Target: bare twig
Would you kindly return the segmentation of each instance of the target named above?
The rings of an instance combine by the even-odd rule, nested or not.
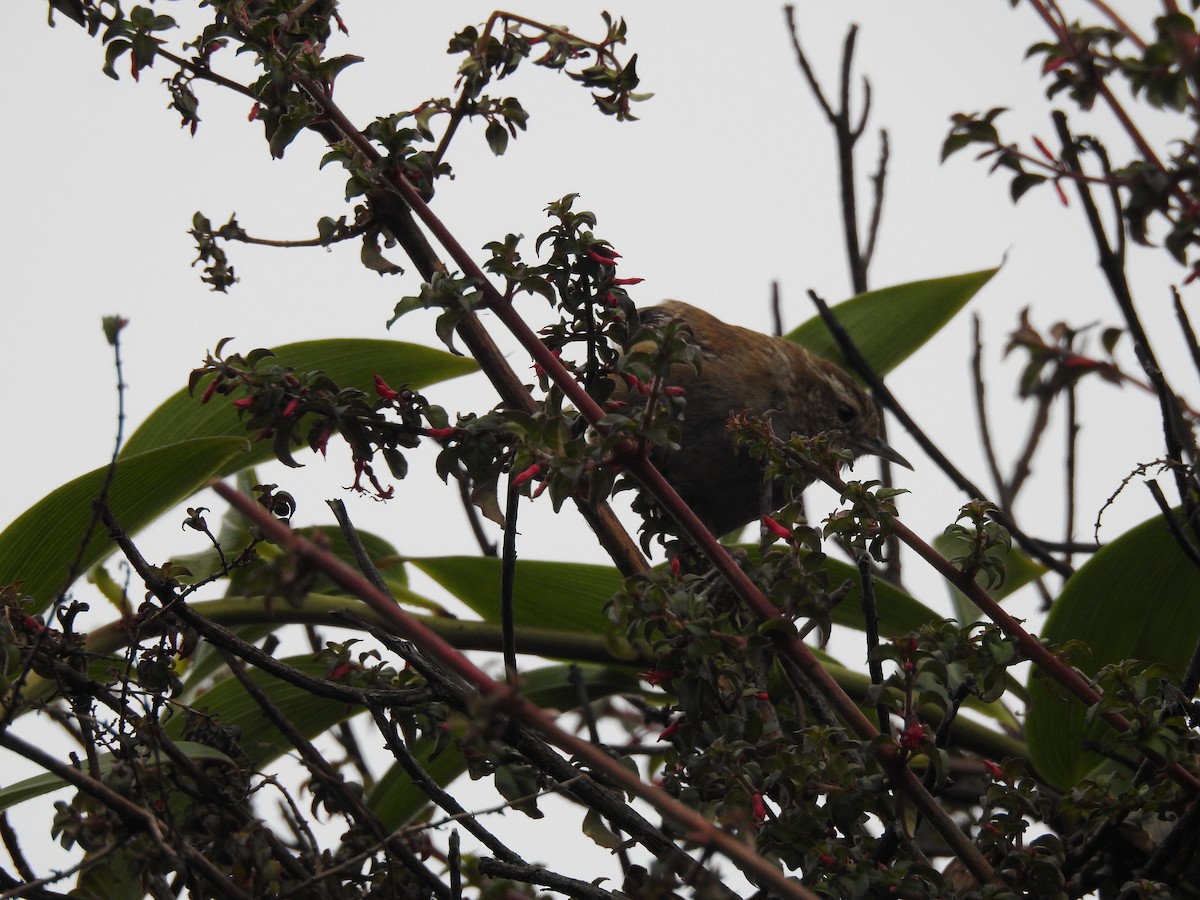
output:
[[[903,408],[859,351],[822,298],[810,290],[809,295],[825,323],[830,330],[851,367],[860,375],[886,409],[892,412],[933,462],[965,493],[973,499],[984,499],[988,495],[962,474]],[[1002,509],[992,511],[992,518],[1005,527],[1025,550],[1035,559],[1065,577],[1073,573],[1073,569],[1049,553],[1036,541],[1019,528],[1009,513]]]
[[[864,617],[864,631],[866,643],[868,668],[872,685],[877,688],[881,688],[884,681],[882,662],[877,655],[880,640],[878,613],[875,596],[870,554],[863,553],[856,559],[860,575],[861,601]],[[881,700],[875,705],[880,734],[891,736],[890,710],[887,704]]]
[[[1001,507],[1011,509],[1011,500],[1007,495],[1006,482],[1001,472],[991,436],[986,404],[986,391],[983,370],[983,350],[980,319],[977,313],[972,316],[973,336],[972,372],[974,385],[974,392],[981,442]]]
[[[516,632],[514,621],[514,595],[517,559],[516,546],[517,518],[520,501],[520,492],[514,475],[509,473],[502,552],[500,612],[503,638],[503,658],[506,677],[510,689],[518,691],[520,679],[517,663]]]

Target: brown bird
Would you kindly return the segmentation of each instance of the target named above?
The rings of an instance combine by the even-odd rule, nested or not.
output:
[[[840,367],[793,342],[725,323],[700,309],[679,301],[669,301],[640,312],[643,323],[675,317],[688,325],[701,352],[702,366],[698,373],[689,365],[675,365],[668,381],[685,389],[686,406],[683,415],[679,450],[657,452],[654,459],[668,481],[714,534],[721,535],[760,518],[763,479],[761,462],[735,451],[725,427],[731,413],[769,414],[776,433],[784,437],[835,431],[845,434],[845,445],[854,455],[871,454],[911,469],[911,465],[881,438],[881,421],[872,398]]]

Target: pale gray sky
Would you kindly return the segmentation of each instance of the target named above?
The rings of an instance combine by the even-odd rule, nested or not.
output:
[[[396,299],[416,288],[414,275],[383,279],[359,266],[356,247],[286,252],[231,245],[241,282],[226,296],[209,292],[191,267],[190,216],[199,208],[217,223],[234,211],[247,231],[268,238],[308,237],[318,216],[343,214],[341,167],[315,168],[324,149],[314,136],[300,136],[282,160],[271,161],[246,99],[200,83],[202,125],[194,138],[178,128],[156,67],[136,83],[104,78],[102,46],[64,18],[48,30],[42,3],[22,3],[8,11],[22,42],[0,58],[6,93],[8,163],[0,172],[6,325],[0,389],[8,417],[0,492],[0,527],[69,478],[105,463],[115,429],[114,375],[99,319],[116,312],[132,320],[123,337],[130,429],[178,387],[220,337],[234,335],[237,350],[328,336],[381,337]],[[479,128],[464,126],[450,155],[458,179],[440,186],[434,207],[468,249],[511,232],[540,233],[546,202],[574,191],[622,256],[622,275],[646,278],[630,292],[641,305],[681,298],[741,325],[769,328],[769,282],[780,280],[791,326],[809,317],[808,288],[835,302],[848,296],[831,136],[796,67],[780,8],[774,4],[696,4],[675,1],[607,8],[626,18],[644,89],[656,94],[621,125],[593,111],[586,93],[566,79],[529,66],[505,86],[531,113],[529,128],[500,159],[488,153]],[[1006,265],[968,308],[984,316],[993,423],[1003,454],[1024,440],[1028,413],[1012,401],[1019,363],[1000,364],[1002,346],[1022,306],[1031,305],[1035,324],[1118,322],[1077,207],[1062,208],[1052,190],[1033,191],[1014,210],[1005,177],[988,177],[967,151],[940,166],[938,152],[952,113],[1009,105],[1002,131],[1012,139],[1053,136],[1035,62],[1022,60],[1027,45],[1047,38],[1033,14],[1004,2],[829,0],[799,5],[802,39],[829,93],[833,93],[842,39],[851,20],[860,24],[856,69],[874,85],[873,125],[891,131],[890,179],[872,287]],[[386,4],[351,0],[342,5],[351,34],[336,49],[367,57],[338,80],[337,99],[357,123],[452,93],[456,61],[443,51],[455,30],[483,20],[491,8],[476,3]],[[328,521],[324,497],[345,496],[355,520],[413,555],[475,551],[455,494],[418,462],[389,505],[345,495],[352,476],[348,456],[330,449],[329,460],[269,476],[301,498],[300,521]],[[966,314],[888,379],[894,393],[977,482],[987,484],[971,403],[969,325]],[[1089,538],[1093,513],[1133,467],[1162,453],[1156,405],[1132,390],[1096,383],[1081,395],[1081,538]],[[1160,250],[1136,250],[1131,265],[1144,317],[1182,391],[1195,390],[1194,376],[1174,332],[1167,287],[1182,274]],[[892,441],[916,466],[900,482],[914,493],[901,501],[901,515],[922,535],[938,535],[964,500],[895,428]],[[572,510],[554,518],[545,500],[522,513],[523,557],[604,561]],[[1061,535],[1061,423],[1055,420],[1037,481],[1017,510],[1027,529],[1050,538]],[[519,3],[521,13],[565,22],[585,35],[599,30],[598,3]],[[495,399],[481,376],[428,391],[452,412],[488,409]],[[150,558],[198,550],[203,540],[169,521],[144,539]],[[1144,490],[1130,489],[1105,519],[1108,538],[1153,512]],[[413,315],[390,334],[436,346],[431,318]],[[910,562],[911,582],[926,603],[942,604],[945,590]],[[1109,116],[1100,110],[1074,118],[1076,131],[1113,135]],[[859,170],[873,170],[877,144],[871,135],[863,139]],[[531,323],[549,318],[542,300],[522,300]],[[1112,155],[1123,160],[1127,144],[1117,135]],[[188,7],[175,2],[162,10],[182,18]],[[514,350],[517,371],[529,364]]]

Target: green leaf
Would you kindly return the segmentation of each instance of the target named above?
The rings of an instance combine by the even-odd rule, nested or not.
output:
[[[413,820],[429,803],[428,797],[410,779],[398,762],[380,778],[368,796],[368,804],[388,829],[393,830]],[[522,674],[522,694],[537,705],[567,711],[578,708],[576,688],[569,681],[570,665],[552,665],[531,670]],[[578,669],[589,701],[600,700],[615,694],[639,691],[639,680],[632,669],[608,666],[579,665]],[[452,744],[431,760],[433,741],[419,740],[410,750],[428,774],[443,788],[466,771],[466,763],[458,747]]]
[[[239,729],[239,743],[254,768],[262,768],[280,755],[293,749],[293,745],[267,718],[262,709],[230,673],[191,702],[191,707]],[[272,703],[288,721],[292,727],[306,738],[311,739],[360,711],[344,702],[315,697],[306,689],[293,685],[259,669],[247,669],[251,681],[269,696]],[[282,659],[285,663],[315,678],[324,678],[328,671],[328,662],[316,660],[310,655]],[[178,715],[167,724],[166,731],[171,738],[179,738],[186,717]]]
[[[592,633],[611,631],[603,612],[604,604],[622,587],[624,579],[615,568],[607,566],[530,560],[520,560],[517,565],[514,598],[514,621],[517,628],[532,627]],[[407,559],[487,621],[500,621],[501,560],[493,557],[431,557]],[[875,584],[881,631],[888,636],[903,634],[944,617],[884,581]],[[849,578],[856,586],[833,611],[833,621],[841,625],[861,630],[864,626],[857,567],[830,558],[827,563],[834,586]]]
[[[0,789],[0,811],[6,810],[20,803],[60,789],[71,787],[70,783],[52,773],[47,772],[41,775],[31,777]],[[190,759],[196,762],[207,761],[228,763],[231,767],[236,767],[234,761],[220,751],[207,745],[191,742],[181,741],[176,743],[176,747]],[[101,776],[107,776],[115,761],[111,753],[104,753],[99,756],[99,769]],[[164,757],[165,766],[170,766],[172,762]]]
[[[508,132],[502,124],[493,121],[486,126],[485,137],[489,147],[494,155],[499,156],[503,154],[507,148],[509,137]]]
[[[1003,563],[1005,571],[1005,579],[1002,585],[988,592],[996,601],[1005,598],[1047,572],[1047,568],[1035,561],[1015,547],[998,547],[989,552]],[[965,625],[984,618],[976,606],[957,588],[948,586],[958,622]],[[943,533],[930,542],[938,552],[949,559],[963,551],[963,544]],[[980,570],[975,579],[980,586],[987,590],[987,574]]]
[[[371,392],[373,375],[380,374],[393,386],[407,385],[418,389],[430,384],[472,372],[478,367],[473,360],[454,356],[432,348],[397,341],[354,339],[328,339],[291,344],[274,349],[278,362],[302,372],[322,370],[342,387],[353,386]],[[128,456],[174,442],[217,435],[246,435],[245,426],[227,402],[216,396],[207,406],[201,406],[198,399],[181,390],[159,406],[128,440],[121,455]],[[269,441],[253,445],[250,453],[229,464],[220,474],[226,475],[241,468],[273,458]]]
[[[608,566],[521,559],[517,564],[514,593],[514,621],[516,628],[537,627],[557,630],[595,633],[611,630],[603,615],[603,606],[623,585],[624,579],[616,568]],[[408,562],[437,582],[486,621],[497,622],[500,618],[501,561],[496,557],[451,556],[443,557],[409,558]]]
[[[103,525],[96,526],[82,555],[78,551],[92,514],[92,502],[99,495],[109,467],[104,465],[56,489],[12,522],[0,535],[0,585],[20,582],[22,592],[35,598],[33,612],[43,611],[66,585],[69,566],[78,555],[77,578],[116,549]],[[205,486],[218,472],[239,467],[248,454],[249,442],[243,437],[207,437],[182,442],[119,458],[109,494],[109,506],[126,531],[132,535],[171,508]]]
[[[1041,636],[1054,643],[1079,641],[1091,648],[1089,655],[1071,661],[1089,676],[1105,665],[1132,658],[1163,665],[1181,677],[1200,636],[1200,578],[1195,567],[1184,555],[1160,515],[1147,520],[1102,548],[1069,578],[1047,617]],[[1046,678],[1030,676],[1026,732],[1033,762],[1040,774],[1061,789],[1075,784],[1103,761],[1099,755],[1083,750],[1083,743],[1110,727],[1098,721],[1090,730],[1085,721],[1085,706]]]
[[[874,585],[880,632],[883,637],[894,637],[918,630],[923,625],[938,622],[946,618],[888,582],[876,580]],[[830,573],[830,585],[838,585],[849,578],[855,585],[841,602],[832,611],[831,618],[835,624],[858,630],[865,628],[861,597],[860,574],[857,566],[833,559],[826,559],[826,565]]]
[[[858,295],[831,308],[838,320],[874,371],[882,376],[890,372],[931,338],[991,279],[998,269],[989,269],[972,273],[903,284]],[[785,337],[850,370],[834,338],[818,315],[788,333]]]

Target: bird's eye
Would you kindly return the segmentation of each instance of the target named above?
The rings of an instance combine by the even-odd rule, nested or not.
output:
[[[845,424],[849,424],[857,418],[857,410],[848,403],[842,402],[837,405],[836,414],[841,423]]]

